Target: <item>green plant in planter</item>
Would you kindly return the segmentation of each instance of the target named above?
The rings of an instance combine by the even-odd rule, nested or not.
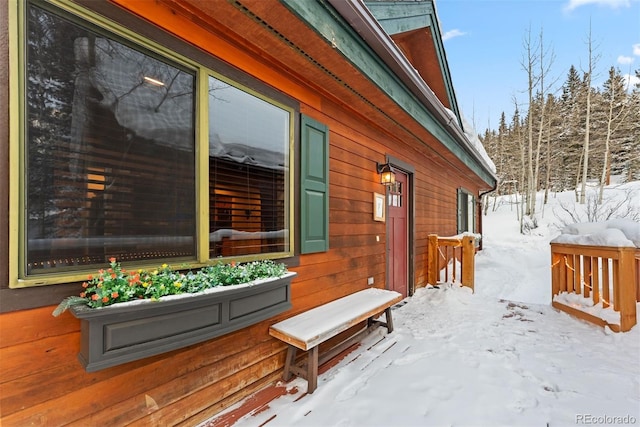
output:
[[[230,263],[220,263],[195,271],[179,272],[164,264],[157,269],[130,271],[123,269],[120,264],[115,258],[110,258],[109,268],[99,270],[97,275],[90,275],[87,281],[82,284],[84,291],[78,296],[72,296],[64,299],[54,311],[52,315],[57,316],[72,306],[84,304],[92,308],[98,308],[118,303],[141,299],[157,300],[164,296],[200,292],[213,287],[234,285],[251,282],[255,280],[282,277],[288,271],[284,264],[268,260],[255,261],[242,264]]]

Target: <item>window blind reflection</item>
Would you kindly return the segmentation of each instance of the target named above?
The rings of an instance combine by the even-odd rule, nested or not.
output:
[[[67,269],[78,265],[103,264],[110,257],[127,260],[185,257],[195,258],[195,189],[194,74],[172,63],[80,26],[50,12],[31,5],[28,9],[26,161],[27,175],[26,194],[27,274]]]
[[[231,256],[288,251],[288,230],[286,208],[288,204],[288,169],[290,113],[285,110],[213,77],[209,77],[209,144],[210,184],[210,257]]]

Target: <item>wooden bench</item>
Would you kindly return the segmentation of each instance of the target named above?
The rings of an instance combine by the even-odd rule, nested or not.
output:
[[[374,288],[369,288],[330,302],[282,321],[271,326],[269,330],[270,335],[283,341],[288,344],[287,354],[284,369],[283,380],[288,381],[293,374],[306,379],[308,383],[307,393],[313,393],[317,387],[317,376],[319,363],[318,348],[320,344],[344,331],[366,320],[368,324],[366,328],[338,345],[321,358],[320,364],[330,359],[360,339],[361,333],[370,331],[373,326],[386,326],[389,334],[393,329],[391,306],[404,299],[400,293],[393,291]],[[308,352],[305,368],[296,365],[296,356],[298,349]],[[373,319],[384,311],[386,322]]]

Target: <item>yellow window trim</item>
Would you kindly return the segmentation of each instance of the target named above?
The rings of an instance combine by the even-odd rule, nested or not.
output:
[[[8,262],[9,272],[9,287],[15,287],[19,284],[18,280],[19,250],[22,246],[19,243],[21,234],[19,216],[20,208],[23,204],[20,199],[21,192],[18,183],[22,183],[20,176],[22,169],[21,151],[19,144],[24,139],[18,112],[22,110],[23,103],[20,94],[24,93],[23,87],[24,83],[20,77],[20,65],[22,61],[22,53],[18,48],[24,29],[20,18],[25,15],[19,10],[22,0],[10,0],[8,5],[9,54],[9,170],[9,258]]]

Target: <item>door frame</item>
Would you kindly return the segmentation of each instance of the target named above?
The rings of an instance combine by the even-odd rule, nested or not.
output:
[[[385,163],[389,163],[393,168],[401,171],[406,174],[409,186],[409,193],[407,194],[409,201],[407,208],[407,260],[408,266],[407,277],[408,283],[407,296],[413,296],[415,289],[415,193],[415,166],[387,154]],[[387,288],[390,282],[389,273],[389,257],[385,255],[385,271]],[[389,223],[387,220],[385,233],[386,237],[385,246],[385,254],[387,254],[390,246],[389,241]],[[385,189],[385,203],[387,203],[388,197],[388,189]]]

